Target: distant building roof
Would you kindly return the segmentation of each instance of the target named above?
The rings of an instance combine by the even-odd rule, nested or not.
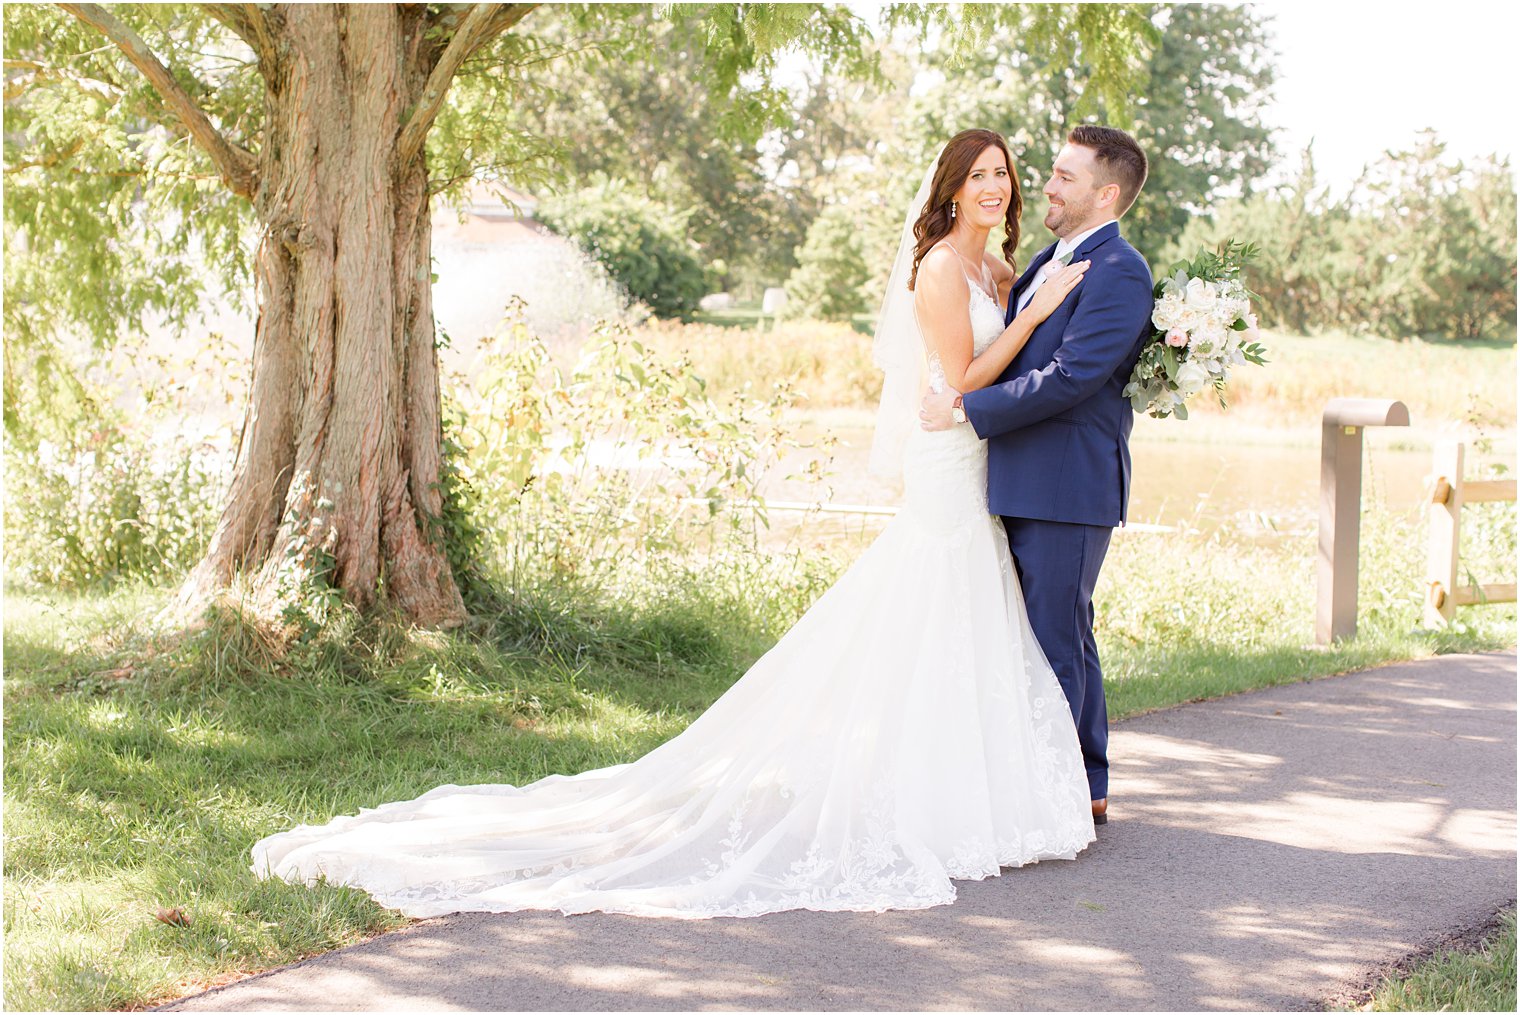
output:
[[[538,200],[535,196],[521,191],[502,183],[479,181],[472,181],[465,185],[466,209],[469,215],[489,219],[534,219]]]
[[[469,244],[499,245],[535,241],[562,241],[535,219],[538,200],[535,196],[501,183],[474,180],[462,186],[463,221],[456,209],[447,205],[436,208],[434,216],[434,233],[440,239],[449,239]]]

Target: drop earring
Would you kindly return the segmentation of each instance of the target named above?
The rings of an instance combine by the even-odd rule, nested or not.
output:
[[[956,202],[952,202],[950,212],[950,217],[952,220],[956,217],[957,211],[957,207]]]

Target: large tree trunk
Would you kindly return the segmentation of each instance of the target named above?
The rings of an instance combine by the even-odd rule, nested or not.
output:
[[[262,232],[256,266],[258,315],[253,364],[253,386],[229,498],[205,558],[188,578],[179,602],[196,607],[243,574],[260,605],[280,605],[313,579],[331,585],[362,610],[384,599],[415,623],[448,626],[461,622],[466,612],[446,559],[426,530],[440,511],[440,395],[431,303],[428,181],[422,153],[403,160],[397,143],[403,117],[417,102],[439,53],[425,35],[425,5],[293,4],[280,7],[275,51],[263,57],[270,107],[255,201]]]

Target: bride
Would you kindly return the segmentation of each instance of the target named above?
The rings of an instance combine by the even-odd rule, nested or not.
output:
[[[540,909],[686,918],[757,915],[791,909],[866,911],[924,908],[954,901],[953,879],[979,879],[1041,859],[1073,857],[1095,838],[1087,783],[1070,710],[1028,623],[1002,528],[986,511],[986,447],[966,426],[931,434],[915,426],[920,388],[948,383],[961,392],[991,382],[1079,280],[1086,265],[1072,265],[1048,281],[1006,329],[1002,305],[1013,275],[1008,264],[984,252],[991,228],[1005,225],[1004,260],[1016,248],[1021,197],[1005,142],[996,132],[971,129],[949,140],[909,208],[877,331],[877,358],[887,371],[874,463],[900,466],[906,491],[901,511],[842,578],[738,681],[683,733],[630,764],[513,785],[442,786],[422,796],[264,838],[252,847],[253,868],[259,875],[354,886],[411,916]]]

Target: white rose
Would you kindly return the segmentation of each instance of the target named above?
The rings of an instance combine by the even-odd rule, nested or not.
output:
[[[1244,316],[1248,326],[1240,335],[1241,344],[1250,344],[1259,342],[1261,338],[1258,321],[1255,314],[1247,312]]]
[[[1198,393],[1210,380],[1210,374],[1207,368],[1191,359],[1181,365],[1177,376],[1174,380],[1179,395],[1183,398],[1188,398]]]
[[[1156,302],[1152,320],[1158,330],[1167,331],[1176,327],[1184,306],[1182,297],[1168,293]]]
[[[1208,313],[1214,310],[1218,302],[1218,294],[1213,285],[1201,279],[1193,278],[1188,281],[1186,288],[1186,302],[1189,307],[1201,313]]]

